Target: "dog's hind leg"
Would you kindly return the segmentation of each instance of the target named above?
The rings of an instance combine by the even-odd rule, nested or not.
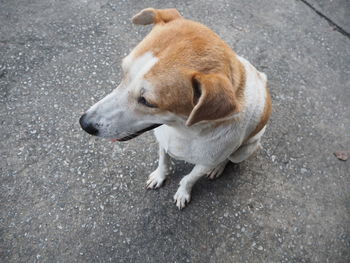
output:
[[[264,133],[266,128],[266,125],[264,128],[253,137],[249,139],[246,143],[241,146],[233,153],[228,157],[229,160],[234,163],[239,163],[245,160],[252,155],[255,151],[259,149],[260,145],[260,141],[261,137]]]
[[[240,148],[231,155],[230,155],[228,159],[232,162],[235,163],[239,163],[245,160],[249,157],[259,148],[260,144],[260,140],[257,140],[257,141],[247,144],[242,145]]]
[[[195,165],[191,172],[183,178],[182,179],[179,184],[179,187],[177,191],[174,196],[174,200],[176,204],[176,205],[180,210],[186,206],[190,201],[191,197],[191,191],[193,186],[196,182],[199,179],[213,169],[212,167],[209,167],[201,165]]]
[[[228,159],[226,160],[221,163],[216,167],[214,168],[206,174],[208,178],[212,180],[217,178],[221,175],[224,170],[226,166],[229,161]]]
[[[146,187],[149,189],[154,189],[159,188],[163,184],[167,177],[169,170],[170,162],[170,158],[163,148],[159,145],[159,160],[157,169],[150,174],[148,179],[146,183]]]

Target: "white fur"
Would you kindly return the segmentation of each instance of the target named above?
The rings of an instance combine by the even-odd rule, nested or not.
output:
[[[207,173],[207,177],[212,180],[217,178],[221,175],[224,170],[226,166],[229,161],[229,159],[227,159],[221,163],[214,168],[210,171]]]
[[[99,137],[114,138],[121,138],[127,136],[158,122],[157,117],[151,115],[147,116],[142,116],[142,118],[135,113],[135,109],[137,105],[137,100],[143,90],[150,90],[153,88],[151,84],[144,79],[144,75],[157,63],[158,59],[151,52],[147,52],[135,60],[131,54],[123,61],[123,69],[128,77],[127,80],[125,80],[111,93],[91,107],[86,113],[88,122],[93,123],[99,128]]]
[[[148,51],[149,52],[145,52],[142,56],[138,56],[135,60],[133,52],[123,59],[122,63],[122,67],[124,74],[128,74],[131,80],[137,80],[142,79],[145,74],[158,62],[158,58],[154,56],[152,52]]]
[[[148,189],[154,189],[158,188],[162,185],[166,178],[169,171],[169,164],[170,160],[168,155],[165,153],[164,149],[160,147],[159,150],[159,160],[157,169],[151,173],[147,182],[146,185]]]
[[[208,167],[206,166],[200,165],[196,165],[193,169],[189,174],[182,178],[182,179],[179,184],[179,187],[177,191],[174,196],[174,200],[178,208],[181,209],[185,207],[188,202],[189,204],[191,197],[191,190],[196,181],[201,177],[208,172]]]

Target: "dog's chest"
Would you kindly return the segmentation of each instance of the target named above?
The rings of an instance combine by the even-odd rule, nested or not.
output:
[[[197,164],[209,165],[213,164],[214,165],[224,160],[239,147],[239,144],[241,140],[240,135],[235,138],[234,133],[227,137],[209,135],[201,137],[179,132],[177,130],[165,125],[163,125],[155,130],[155,135],[159,143],[171,157],[179,160],[183,160],[190,163]]]

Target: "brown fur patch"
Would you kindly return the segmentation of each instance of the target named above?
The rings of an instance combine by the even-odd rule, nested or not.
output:
[[[153,53],[159,60],[144,77],[154,85],[157,101],[154,101],[162,111],[169,111],[184,116],[189,116],[195,106],[193,102],[193,91],[191,81],[192,77],[198,73],[202,75],[219,74],[228,79],[232,91],[235,96],[221,96],[221,103],[234,104],[237,110],[242,108],[244,99],[245,77],[245,71],[243,66],[232,49],[215,33],[210,29],[199,23],[184,19],[176,19],[166,23],[156,24],[151,31],[137,47],[133,50],[133,56],[138,57],[149,51]],[[217,92],[214,86],[210,93]],[[211,115],[210,119],[215,117]]]
[[[237,101],[235,91],[229,79],[224,76],[220,74],[203,74],[197,73],[192,77],[197,81],[200,86],[201,91],[201,95],[198,102],[193,109],[186,123],[189,126],[194,124],[200,121],[207,120],[215,120],[223,118],[238,111],[239,110]]]

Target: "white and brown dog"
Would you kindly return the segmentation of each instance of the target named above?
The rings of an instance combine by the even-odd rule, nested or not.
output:
[[[260,72],[245,59],[239,56],[216,34],[202,24],[183,18],[176,9],[160,10],[149,8],[143,10],[132,18],[133,23],[143,25],[154,24],[152,31],[144,38],[122,62],[124,76],[119,86],[111,93],[91,107],[79,120],[83,129],[90,134],[120,141],[126,141],[154,128],[155,135],[159,143],[159,163],[157,169],[151,173],[147,182],[147,188],[159,188],[167,177],[169,169],[169,156],[194,164],[193,170],[181,180],[174,199],[178,209],[184,208],[191,198],[191,190],[196,181],[205,175],[212,179],[220,175],[229,161],[238,163],[248,158],[258,147],[271,112],[271,100],[267,86],[266,74]]]

